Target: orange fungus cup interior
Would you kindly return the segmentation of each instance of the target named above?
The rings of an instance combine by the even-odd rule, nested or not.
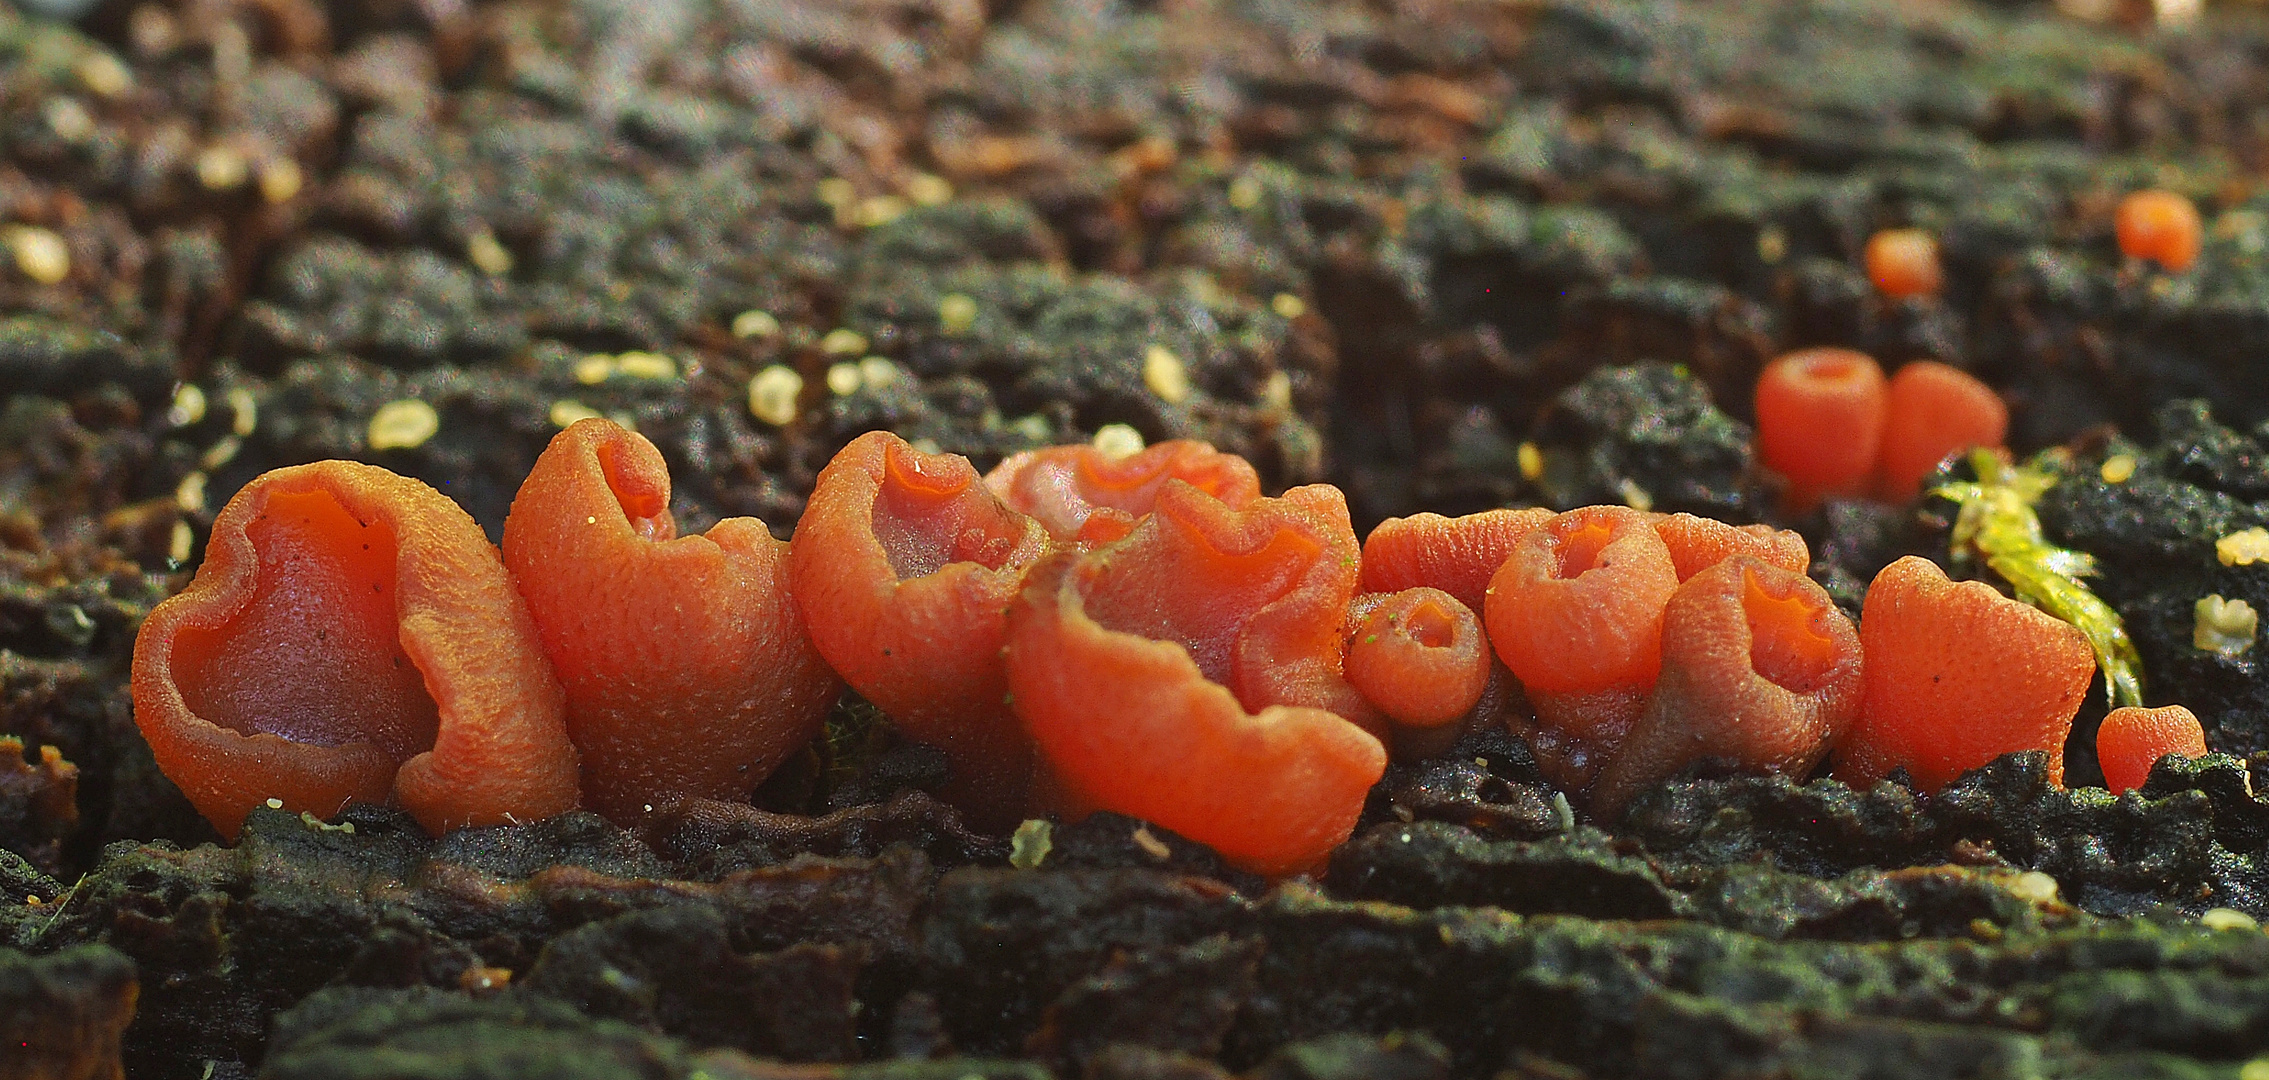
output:
[[[1178,481],[1161,490],[1157,511],[1121,539],[1087,552],[1063,551],[1041,565],[1012,611],[1007,667],[1015,708],[1052,771],[1089,806],[1150,820],[1212,847],[1241,867],[1276,876],[1313,868],[1351,831],[1368,789],[1383,773],[1386,752],[1377,738],[1324,706],[1354,697],[1339,672],[1340,625],[1354,586],[1352,533],[1345,524],[1344,504],[1305,488],[1235,510]]]
[[[1031,566],[1051,545],[1040,523],[1000,502],[964,457],[922,454],[891,433],[873,432],[854,440],[823,469],[788,549],[788,584],[817,651],[850,686],[886,713],[908,738],[942,748],[953,771],[945,795],[986,826],[1010,825],[1023,814],[1031,776],[1030,746],[1006,704],[1007,686],[1001,659],[1007,608]]]
[[[576,804],[578,759],[561,722],[561,696],[522,600],[477,524],[432,488],[375,467],[334,461],[272,471],[244,487],[217,516],[205,560],[189,588],[154,609],[137,639],[133,668],[136,719],[162,767],[220,832],[232,836],[253,807],[274,799],[285,808],[330,816],[351,802],[392,802],[407,808],[428,831],[539,819]]]

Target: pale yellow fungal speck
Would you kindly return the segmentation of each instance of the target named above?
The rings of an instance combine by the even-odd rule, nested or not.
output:
[[[938,309],[940,327],[947,335],[958,335],[966,332],[973,326],[979,312],[977,302],[967,295],[955,293],[941,298]]]
[[[953,199],[954,189],[950,182],[941,177],[926,173],[917,173],[906,183],[906,196],[916,204],[924,207],[941,205]]]
[[[1292,382],[1288,372],[1276,371],[1271,373],[1263,383],[1260,396],[1263,404],[1272,409],[1288,411],[1292,406]]]
[[[483,227],[474,232],[467,240],[467,257],[477,268],[490,277],[500,277],[510,273],[515,263],[511,254],[498,240],[490,229]]]
[[[2258,526],[2222,537],[2216,541],[2216,555],[2221,564],[2227,566],[2245,566],[2269,559],[2269,531]]]
[[[586,525],[594,525],[598,522],[596,516],[586,516]]]
[[[207,497],[206,493],[208,478],[204,472],[191,472],[182,479],[177,486],[175,494],[175,502],[178,508],[186,513],[195,514],[204,512],[207,507]]]
[[[1241,176],[1232,181],[1228,190],[1228,201],[1233,208],[1240,210],[1248,210],[1258,205],[1265,193],[1263,186],[1259,180],[1250,176]]]
[[[1096,450],[1111,459],[1122,459],[1141,452],[1146,444],[1141,434],[1131,426],[1123,424],[1107,424],[1100,428],[1093,437],[1092,444]]]
[[[857,367],[861,384],[869,390],[881,390],[894,384],[900,379],[901,371],[890,359],[879,356],[868,356],[858,362]]]
[[[1006,427],[1029,443],[1038,444],[1052,442],[1052,431],[1046,419],[1036,414],[1029,414],[1010,421]]]
[[[882,195],[862,200],[857,206],[854,219],[857,224],[863,227],[871,228],[886,224],[904,215],[911,208],[905,199],[892,195]]]
[[[1774,265],[1784,260],[1788,252],[1788,242],[1786,234],[1776,225],[1770,225],[1759,231],[1756,246],[1759,259],[1768,265]]]
[[[829,178],[821,181],[816,185],[815,192],[819,200],[827,206],[839,208],[849,204],[858,197],[856,187],[848,180],[841,178]]]
[[[612,375],[616,368],[616,359],[611,355],[594,353],[579,358],[573,366],[573,375],[577,382],[586,385],[594,385],[602,383]]]
[[[2055,879],[2048,874],[2037,871],[2028,871],[2007,879],[2003,885],[2008,891],[2019,898],[2038,904],[2054,902],[2058,898],[2059,886]]]
[[[373,450],[417,448],[438,432],[440,421],[437,411],[429,404],[419,399],[411,398],[392,401],[380,406],[372,416],[368,426],[368,445]]]
[[[194,532],[186,522],[177,520],[171,530],[168,555],[170,561],[178,565],[188,561],[193,552],[194,544]]]
[[[2239,1069],[2237,1076],[2239,1080],[2269,1080],[2269,1057],[2251,1059]]]
[[[84,86],[99,96],[110,98],[119,96],[132,88],[134,80],[131,70],[115,56],[105,52],[92,52],[80,59],[74,66],[74,72]]]
[[[70,271],[71,261],[67,245],[60,235],[49,229],[33,226],[21,226],[7,230],[7,241],[17,267],[26,277],[42,285],[54,285],[63,281]]]
[[[1540,449],[1532,442],[1522,442],[1517,449],[1518,468],[1523,478],[1532,481],[1540,479],[1544,471],[1544,460]]]
[[[858,364],[850,362],[840,362],[830,366],[826,374],[826,385],[834,396],[846,396],[855,392],[861,387],[862,379]]]
[[[549,420],[556,427],[564,429],[581,420],[599,417],[600,413],[578,401],[570,399],[561,399],[552,404],[549,411]]]
[[[1617,485],[1618,492],[1626,505],[1633,509],[1643,512],[1648,512],[1652,510],[1654,503],[1653,497],[1631,478],[1623,478]]]
[[[2123,483],[2133,476],[2138,465],[2134,456],[2126,454],[2116,454],[2106,458],[2099,471],[2099,475],[2104,482],[2114,484]]]
[[[259,191],[263,200],[271,204],[281,204],[289,201],[301,191],[304,185],[304,175],[298,163],[289,157],[279,157],[262,163],[257,180]],[[474,257],[477,266],[481,264],[477,252]]]
[[[1289,320],[1299,319],[1307,312],[1307,305],[1301,297],[1288,292],[1279,292],[1272,297],[1270,304],[1272,311],[1280,317]]]
[[[844,355],[864,353],[868,347],[868,338],[850,329],[839,328],[829,332],[821,341],[821,351],[831,355]]]
[[[1028,819],[1020,824],[1012,834],[1009,861],[1012,867],[1029,870],[1039,868],[1052,849],[1052,823],[1044,819]]]
[[[675,360],[664,354],[641,351],[631,351],[620,354],[616,361],[617,369],[621,374],[635,378],[662,380],[675,378],[678,373],[678,366]]]
[[[243,387],[236,387],[229,390],[225,397],[233,413],[232,432],[240,438],[251,436],[257,428],[258,418],[257,402],[250,390]]]
[[[2217,593],[2200,599],[2195,603],[2193,644],[2195,648],[2235,659],[2248,651],[2254,646],[2258,627],[2258,615],[2246,600],[2226,600]]]
[[[776,335],[782,330],[778,319],[767,311],[753,309],[739,313],[731,324],[731,333],[737,338],[768,338]]]
[[[219,440],[206,450],[200,459],[203,467],[209,470],[217,468],[232,460],[241,449],[242,443],[240,438],[232,434]]]
[[[227,191],[242,185],[250,177],[250,164],[243,153],[228,145],[213,145],[201,151],[195,160],[194,168],[199,184],[210,191]]]
[[[748,408],[754,417],[773,426],[786,426],[796,418],[804,380],[794,369],[776,364],[764,369],[751,379],[748,388]]]
[[[1154,860],[1164,861],[1172,856],[1171,848],[1148,829],[1146,825],[1138,825],[1131,834],[1132,842]]]
[[[1142,374],[1146,386],[1161,399],[1170,404],[1177,404],[1189,397],[1190,385],[1184,364],[1173,352],[1160,345],[1152,344],[1145,351]]]
[[[95,119],[82,103],[70,96],[58,96],[48,100],[43,109],[45,120],[57,137],[67,143],[75,144],[83,142],[96,133]]]
[[[2211,930],[2221,931],[2234,930],[2258,930],[2260,925],[2257,920],[2241,911],[2224,907],[2215,907],[2202,913],[2199,920],[2201,925]]]
[[[171,426],[180,427],[197,423],[205,416],[207,409],[207,400],[203,391],[194,384],[184,383],[176,389],[167,419]]]
[[[279,810],[283,808],[284,804],[282,800],[278,798],[269,798],[265,800],[265,804],[268,808]]]

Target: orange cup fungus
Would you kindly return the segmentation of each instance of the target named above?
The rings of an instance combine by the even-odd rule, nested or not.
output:
[[[2190,199],[2176,192],[2153,189],[2130,193],[2117,206],[2114,222],[2118,244],[2123,254],[2130,258],[2155,261],[2169,272],[2180,273],[2193,264],[2202,248],[2203,226],[2199,211]]]
[[[1913,228],[1884,229],[1873,234],[1864,247],[1863,260],[1868,276],[1883,296],[1893,299],[1932,295],[1941,290],[1943,278],[1937,241],[1928,231]]]
[[[1584,791],[1640,714],[1660,670],[1662,614],[1678,583],[1672,555],[1654,526],[1653,516],[1626,507],[1592,506],[1557,515],[1525,536],[1491,581],[1483,619],[1498,656],[1525,687],[1540,725],[1530,739],[1541,767],[1554,782],[1573,791]]]
[[[1976,447],[2000,447],[2006,435],[2009,421],[2007,406],[1992,388],[1958,369],[1935,361],[1919,360],[1901,367],[1890,381],[1877,478],[1877,495],[1889,502],[1909,502],[1919,495],[1922,481],[1948,456]]]
[[[1006,611],[1028,571],[1052,546],[1040,523],[1003,503],[962,456],[923,454],[889,432],[870,432],[844,447],[820,474],[789,547],[788,583],[817,650],[848,684],[889,715],[907,737],[943,749],[953,773],[945,796],[987,826],[1014,822],[1023,812],[1032,769],[1031,747],[1007,705],[1007,676],[1000,656],[1007,632]]]
[[[1844,348],[1812,348],[1780,356],[1765,367],[1756,388],[1757,448],[1763,464],[1788,479],[1786,502],[1791,510],[1803,513],[1828,495],[1864,494],[1875,471],[1886,422],[1888,389],[1879,365],[1868,355]]]
[[[1469,715],[1480,698],[1493,666],[1492,653],[1477,616],[1469,607],[1441,590],[1421,587],[1384,594],[1365,594],[1351,605],[1345,660],[1345,677],[1363,697],[1398,725],[1438,728]]]
[[[1086,805],[1141,817],[1213,847],[1237,866],[1277,876],[1311,868],[1350,833],[1369,789],[1383,774],[1386,757],[1379,739],[1343,717],[1362,707],[1341,674],[1340,630],[1355,583],[1355,542],[1340,493],[1326,486],[1301,488],[1235,510],[1182,481],[1169,481],[1159,490],[1155,510],[1123,537],[1088,551],[1065,549],[1036,568],[1010,615],[1006,668],[1015,708],[1056,777]]]
[[[562,697],[525,604],[479,526],[453,502],[420,482],[365,464],[328,461],[267,472],[240,490],[215,519],[205,559],[189,588],[154,608],[137,638],[132,668],[135,717],[159,764],[218,830],[233,837],[252,808],[273,799],[285,809],[331,816],[352,802],[399,804],[435,835],[453,827],[535,820],[570,809],[577,803],[578,760],[562,720]]]
[[[619,823],[633,825],[693,797],[743,801],[766,776],[815,737],[841,686],[811,645],[786,586],[786,546],[754,518],[727,518],[700,536],[678,536],[668,506],[671,480],[660,454],[648,440],[608,420],[581,419],[553,439],[520,489],[504,527],[502,549],[566,696],[566,727],[583,756],[583,803]]]
[[[1976,446],[1999,447],[2009,427],[2007,406],[1992,388],[1954,367],[1933,361],[1914,361],[1902,367],[1887,383],[1872,358],[1847,349],[1808,349],[1781,357],[1767,366],[1757,386],[1757,447],[1764,464],[1789,480],[1785,503],[1791,512],[1805,512],[1829,495],[1852,496],[1869,493],[1887,501],[1908,502],[1918,495],[1921,483],[1947,456]]]
[[[1610,817],[1646,786],[1666,778],[1694,761],[1712,757],[1797,777],[1808,771],[1856,716],[1863,688],[1860,636],[1820,586],[1798,572],[1745,555],[1736,555],[1690,576],[1669,599],[1662,623],[1662,671],[1646,709],[1602,775],[1592,797],[1593,812]]]
[[[1171,439],[1122,458],[1113,458],[1088,443],[1021,452],[1006,458],[985,476],[985,482],[1005,504],[1038,520],[1055,539],[1075,540],[1099,512],[1117,521],[1107,534],[1114,538],[1153,507],[1160,487],[1168,480],[1182,480],[1233,507],[1240,507],[1261,496],[1258,475],[1243,457],[1221,453],[1206,443]]]
[[[2099,727],[2096,742],[2097,753],[2109,790],[2117,795],[2141,787],[2160,758],[2172,754],[2194,759],[2208,754],[2202,726],[2192,711],[2180,705],[2170,705],[2157,708],[2123,707],[2112,710]]]
[[[1835,748],[1835,776],[1855,786],[1869,786],[1903,766],[1923,791],[1937,791],[1963,773],[2010,751],[2047,751],[2051,782],[2062,783],[2062,749],[2096,667],[2092,648],[2077,628],[1978,582],[1951,582],[1931,561],[1909,555],[1878,573],[1865,598],[1860,633],[1865,655],[1864,688],[1860,716]]]
[[[1385,593],[1420,587],[1439,588],[1477,612],[1483,610],[1489,583],[1523,537],[1558,513],[1547,508],[1493,510],[1451,518],[1429,513],[1384,520],[1364,539],[1361,555],[1361,586],[1366,592]]]

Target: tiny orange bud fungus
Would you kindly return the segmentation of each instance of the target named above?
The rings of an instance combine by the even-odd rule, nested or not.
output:
[[[2161,189],[2133,192],[2122,200],[2115,213],[2115,229],[2121,251],[2128,257],[2156,261],[2168,271],[2178,273],[2189,268],[2201,250],[2203,230],[2200,214],[2191,200],[2181,194]]]
[[[1863,256],[1867,274],[1881,294],[1892,299],[1931,295],[1940,291],[1943,281],[1937,242],[1929,233],[1920,229],[1903,228],[1877,231],[1867,242]]]
[[[1888,394],[1882,371],[1873,358],[1851,349],[1822,347],[1785,354],[1765,366],[1756,389],[1757,448],[1764,465],[1789,479],[1787,501],[1791,510],[1806,511],[1826,495],[1857,495],[1864,491],[1874,471],[1885,428]]]
[[[2108,788],[2116,795],[2141,787],[2159,758],[2172,753],[2195,759],[2208,753],[2201,724],[2192,712],[2179,704],[2149,709],[2131,706],[2112,710],[2098,729],[2096,747]]]

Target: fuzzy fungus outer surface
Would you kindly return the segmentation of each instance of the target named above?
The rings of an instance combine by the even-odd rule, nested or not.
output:
[[[331,816],[351,802],[393,802],[406,808],[428,831],[538,819],[573,808],[578,798],[578,760],[562,720],[562,696],[523,600],[478,525],[456,504],[424,484],[371,465],[329,461],[271,471],[246,485],[217,516],[204,561],[189,588],[154,608],[137,637],[131,677],[136,719],[163,769],[222,834],[233,836],[252,807],[274,798],[287,809]]]
[[[1663,668],[1647,707],[1593,791],[1593,811],[1610,818],[1645,786],[1667,778],[1694,761],[1710,757],[1799,778],[1808,772],[1857,715],[1863,688],[1861,642],[1857,631],[1820,586],[1801,574],[1747,555],[1737,555],[1690,576],[1669,599],[1663,622]]]
[[[1122,535],[1134,520],[1150,512],[1164,483],[1180,479],[1233,507],[1242,507],[1261,495],[1258,475],[1246,460],[1195,440],[1169,440],[1117,459],[1089,444],[1067,445],[1023,452],[1007,457],[985,476],[986,485],[1007,505],[1038,520],[1058,540],[1078,539],[1091,520],[1100,513],[1116,520],[1110,536]]]
[[[841,685],[810,643],[787,586],[786,545],[753,518],[724,519],[701,536],[678,536],[669,510],[670,478],[662,456],[648,440],[606,419],[585,419],[555,436],[522,485],[505,525],[501,547],[564,690],[567,731],[583,755],[583,803],[619,823],[634,826],[691,798],[742,800],[786,759],[814,738]]]
[[[1864,689],[1860,716],[1835,748],[1835,776],[1857,787],[1869,786],[1903,766],[1924,791],[1937,791],[1966,771],[2008,752],[2046,750],[2051,782],[2062,783],[2062,749],[2097,666],[2087,637],[2072,625],[1974,581],[1953,582],[1931,561],[1908,555],[1878,573],[1864,600],[1860,634],[1865,656]]]

